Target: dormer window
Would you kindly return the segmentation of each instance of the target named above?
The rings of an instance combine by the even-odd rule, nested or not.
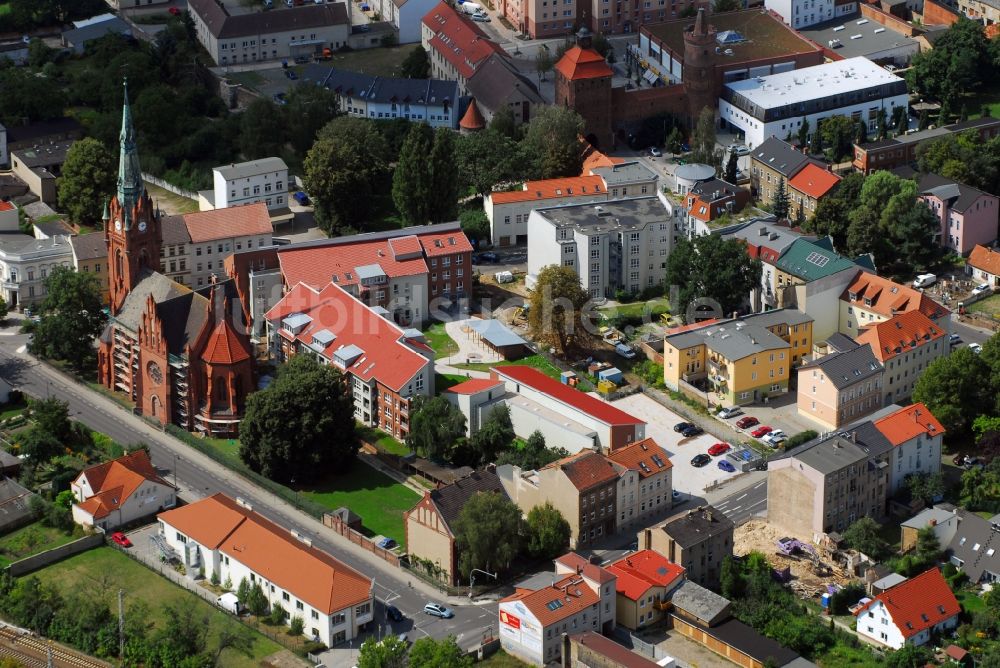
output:
[[[849,291],[849,300],[851,301],[855,301],[859,298],[856,292],[851,291],[850,293]]]
[[[864,302],[866,306],[870,306],[872,305],[872,301],[870,298],[866,297],[864,300]]]

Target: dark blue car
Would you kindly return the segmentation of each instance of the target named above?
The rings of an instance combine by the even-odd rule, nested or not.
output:
[[[729,461],[725,460],[720,460],[718,463],[718,468],[726,472],[735,472],[735,468]]]
[[[304,206],[308,205],[310,201],[308,196],[302,191],[297,191],[299,192],[294,193],[293,197],[300,205]]]

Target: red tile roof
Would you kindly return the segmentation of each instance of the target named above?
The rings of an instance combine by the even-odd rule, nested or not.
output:
[[[111,511],[121,507],[146,480],[172,488],[174,488],[159,476],[152,464],[146,451],[140,449],[114,460],[91,467],[82,471],[76,479],[85,478],[94,495],[77,505],[96,519],[106,517]]]
[[[622,425],[645,424],[645,422],[611,405],[549,377],[532,367],[516,365],[491,368],[492,372],[496,374],[502,379],[507,379],[534,389],[571,408],[591,416],[607,425]]]
[[[309,546],[292,536],[290,532],[224,495],[217,494],[191,504],[159,514],[158,519],[205,547],[218,551],[243,564],[265,580],[273,583],[324,614],[330,614],[367,601],[371,597],[372,581],[323,551]]]
[[[505,598],[500,603],[519,601],[535,616],[543,627],[548,627],[564,619],[568,619],[593,606],[599,604],[600,598],[582,579],[579,575],[573,574],[539,590],[528,592],[521,591]]]
[[[591,78],[608,77],[613,76],[613,71],[602,56],[594,49],[584,49],[578,46],[572,46],[555,65],[555,69],[561,73],[565,78],[571,81]]]
[[[433,34],[428,42],[430,47],[437,52],[456,69],[461,77],[465,79],[471,78],[479,66],[494,53],[507,57],[500,45],[492,41],[486,33],[451,6],[444,2],[441,2],[423,17],[422,22]]]
[[[696,330],[703,328],[719,322],[719,319],[714,318],[702,321],[685,325],[680,325],[666,330],[665,335],[668,336],[684,332]]]
[[[968,263],[972,267],[996,276],[1000,276],[1000,252],[981,245],[976,245],[969,256]]]
[[[501,381],[489,378],[485,379],[472,379],[462,382],[447,389],[446,391],[456,394],[469,395],[478,393],[492,388],[502,384]]]
[[[489,195],[493,204],[506,204],[586,195],[607,194],[603,178],[599,176],[579,176],[525,182],[522,190],[503,192],[495,192]]]
[[[604,584],[613,580],[615,576],[605,569],[591,562],[575,552],[568,552],[554,560],[557,566],[562,566],[578,573],[600,584]]]
[[[644,596],[648,590],[654,587],[668,588],[680,582],[686,570],[681,566],[670,562],[667,558],[655,551],[646,549],[624,557],[608,566],[606,569],[617,576],[616,591],[632,600],[638,600]]]
[[[875,421],[874,425],[894,446],[898,446],[920,435],[936,436],[945,432],[944,427],[923,403],[918,403],[903,408],[887,416]]]
[[[867,327],[856,338],[857,343],[870,345],[876,357],[883,363],[899,355],[944,337],[946,332],[919,311],[908,311],[883,322]]]
[[[599,151],[583,138],[580,139],[584,146],[583,151],[584,157],[581,175],[591,175],[591,170],[603,167],[611,167],[625,162],[624,158],[611,157]]]
[[[210,364],[231,365],[250,358],[250,352],[243,337],[239,336],[230,324],[226,318],[219,322],[210,336],[202,355],[202,359]]]
[[[425,356],[410,348],[404,341],[403,330],[377,313],[336,284],[328,284],[320,291],[300,282],[266,313],[265,318],[274,323],[277,334],[316,351],[319,344],[313,344],[314,336],[325,331],[334,336],[333,340],[322,348],[322,356],[332,361],[336,352],[346,346],[353,345],[363,351],[344,371],[366,382],[374,378],[391,389],[399,391],[427,366],[432,355]],[[312,320],[296,335],[282,328],[280,321],[294,314],[304,314]]]
[[[467,130],[480,130],[486,128],[486,123],[479,109],[474,97],[472,97],[465,113],[459,123],[460,128]]]
[[[918,310],[934,321],[950,312],[925,294],[911,287],[871,273],[860,271],[841,295],[840,299],[854,305],[858,308],[874,312],[888,318],[900,313]],[[851,299],[852,293],[856,299]],[[866,298],[871,303],[866,303]]]
[[[299,247],[289,246],[279,250],[278,257],[285,285],[293,286],[301,282],[319,290],[333,281],[342,286],[356,285],[359,281],[357,267],[378,264],[389,279],[428,273],[428,267],[422,256],[413,256],[409,253],[394,253],[388,241],[384,239],[334,245],[323,245]],[[403,249],[410,245],[404,244]]]
[[[819,199],[826,195],[841,179],[839,176],[813,163],[808,163],[788,181],[789,188],[796,190],[814,199]]]
[[[666,451],[657,444],[653,438],[647,438],[643,440],[631,443],[608,454],[607,458],[616,463],[639,472],[640,478],[647,478],[672,468],[672,464]],[[662,464],[657,463],[658,459]]]
[[[959,604],[939,569],[935,567],[893,587],[880,594],[854,615],[858,616],[878,602],[884,605],[893,622],[905,638],[909,638],[921,632],[947,620],[960,613],[961,609]]]
[[[8,201],[0,201],[0,211],[13,210],[15,207],[13,203]]]
[[[266,203],[261,202],[251,204],[186,214],[182,217],[192,243],[198,243],[234,237],[271,234],[273,230]]]
[[[586,450],[562,459],[547,465],[542,468],[549,469],[559,468],[564,473],[569,481],[581,492],[617,479],[618,473],[609,460],[602,455],[593,451]]]
[[[457,253],[472,252],[472,244],[464,233],[459,231],[438,232],[428,233],[419,235],[419,240],[427,257],[433,257]]]

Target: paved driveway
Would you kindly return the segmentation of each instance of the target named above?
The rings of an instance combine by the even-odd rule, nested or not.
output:
[[[646,421],[646,436],[652,438],[666,450],[674,467],[672,476],[674,489],[686,494],[701,496],[708,485],[734,477],[738,474],[724,472],[717,467],[718,457],[702,468],[697,468],[691,465],[691,460],[695,455],[706,452],[708,448],[719,440],[709,433],[686,439],[679,434],[673,431],[673,425],[686,420],[645,395],[640,393],[614,401],[614,406]]]

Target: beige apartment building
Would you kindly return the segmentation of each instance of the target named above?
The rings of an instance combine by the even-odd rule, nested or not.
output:
[[[945,329],[950,311],[930,298],[926,293],[869,272],[859,271],[840,297],[839,312],[840,332],[854,338],[867,327],[887,320],[899,314],[911,311],[919,311],[925,315],[933,322]]]
[[[671,562],[683,566],[686,571],[688,580],[706,587],[718,588],[723,558],[732,555],[735,524],[721,512],[708,504],[671,517],[658,526],[641,530],[638,534],[638,550],[654,550],[664,556]]]
[[[931,362],[951,351],[944,326],[936,324],[920,311],[915,310],[897,315],[883,322],[870,326],[857,337],[858,343],[870,345],[877,359],[885,368],[883,388],[884,397],[883,404],[887,405],[904,401],[909,398],[919,377]]]
[[[607,457],[619,471],[619,479],[617,490],[618,529],[647,525],[646,519],[672,506],[672,464],[666,451],[651,438],[647,438],[611,452]]]
[[[835,430],[844,424],[855,421],[876,411],[882,406],[882,387],[884,368],[876,358],[870,346],[858,344],[839,333],[829,340],[843,347],[805,364],[798,369],[797,413],[827,430]]]

